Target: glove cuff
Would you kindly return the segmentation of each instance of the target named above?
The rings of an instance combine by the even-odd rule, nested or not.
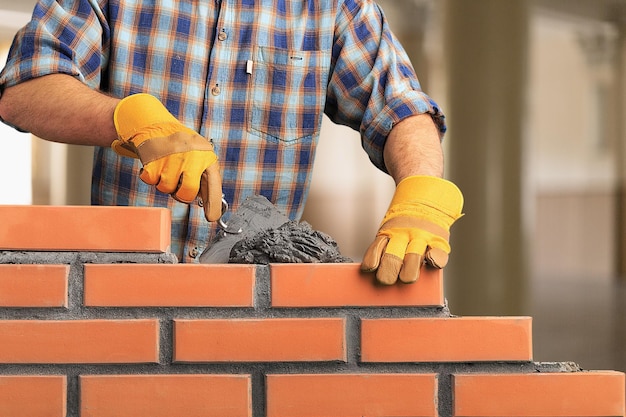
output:
[[[114,112],[114,124],[120,140],[127,142],[139,132],[151,126],[159,125],[180,124],[177,119],[173,116],[157,98],[149,94],[142,93],[129,96],[120,101],[117,105]],[[136,147],[140,143],[135,143]]]
[[[432,176],[411,176],[402,180],[397,186],[390,207],[396,206],[409,203],[420,203],[434,208],[442,212],[456,220],[462,216],[462,212],[464,201],[463,195],[458,187],[451,182],[444,179]]]

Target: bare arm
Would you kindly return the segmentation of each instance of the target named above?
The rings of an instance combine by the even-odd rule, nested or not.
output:
[[[93,90],[71,76],[62,74],[53,74],[30,80],[5,89],[0,100],[0,116],[9,123],[34,134],[40,138],[56,142],[85,145],[109,146],[117,136],[113,122],[113,113],[118,100]]]
[[[387,169],[397,184],[406,177],[416,175],[426,175],[438,177],[443,177],[443,154],[438,131],[430,115],[422,114],[405,119],[393,127],[388,137],[384,150],[384,158]]]

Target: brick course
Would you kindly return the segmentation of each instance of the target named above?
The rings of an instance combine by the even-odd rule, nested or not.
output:
[[[585,372],[572,363],[533,363],[531,317],[456,317],[450,314],[443,297],[442,272],[425,268],[417,284],[376,287],[372,275],[361,273],[357,264],[277,265],[179,265],[168,252],[169,220],[166,211],[136,208],[0,207],[4,221],[0,242],[0,416],[100,417],[171,416],[202,417],[301,417],[514,416],[625,416],[624,373],[608,371]],[[110,227],[110,218],[127,219],[126,228]],[[31,243],[25,236],[62,233],[64,238],[35,237]],[[61,226],[48,226],[58,220]]]
[[[125,207],[81,206],[70,207],[62,206],[0,206],[0,216],[3,220],[3,225],[0,229],[0,250],[55,251],[93,251],[116,252],[163,252],[168,250],[170,243],[171,218],[167,209],[157,208],[142,208],[138,210],[129,210]]]
[[[174,320],[174,362],[297,362],[346,361],[345,320],[338,318],[294,318],[236,319],[207,320]]]
[[[4,416],[19,417],[32,417],[36,416],[57,417],[62,417],[66,416],[67,380],[66,376],[49,376],[45,375],[33,376],[12,376],[0,375],[0,415]]]
[[[81,417],[135,417],[139,416],[162,417],[182,416],[187,417],[251,417],[250,377],[245,375],[88,375],[80,377],[81,404],[80,413]]]
[[[348,374],[268,375],[267,380],[267,417],[299,416],[304,417],[329,416],[430,416],[434,417],[438,415],[437,374],[403,374]]]
[[[440,307],[445,306],[445,300],[443,294],[443,275],[441,270],[426,268],[421,272],[419,281],[409,286],[386,286],[376,285],[372,275],[360,272],[359,264],[320,264],[311,269],[309,264],[275,264],[270,266],[271,271],[272,303],[273,307],[289,307],[293,308],[312,307],[357,307],[361,306],[376,307],[427,307],[431,306]]]
[[[0,265],[0,307],[67,307],[69,266],[65,265],[14,265]]]
[[[361,327],[361,352],[363,362],[451,362],[532,361],[531,318],[527,317],[512,318],[492,317],[473,317],[439,318],[424,318],[380,319],[363,319]]]
[[[139,264],[134,265],[122,264],[113,265],[85,265],[84,300],[86,306],[95,307],[242,307],[253,307],[255,267],[251,266],[242,266],[235,269],[222,265],[202,265],[188,264],[166,265]]]
[[[624,374],[613,372],[580,372],[576,373],[548,374],[477,374],[453,376],[454,396],[454,416],[474,416],[478,417],[499,416],[503,417],[524,415],[541,416],[620,416],[624,414]],[[484,401],[475,401],[481,397]]]
[[[145,363],[158,361],[158,321],[154,319],[134,320],[103,319],[99,320],[0,320],[0,363],[42,364],[47,363],[65,364],[76,363]]]

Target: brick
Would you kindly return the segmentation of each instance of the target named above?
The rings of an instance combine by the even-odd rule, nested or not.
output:
[[[187,417],[251,417],[251,384],[249,375],[115,375],[95,376],[80,376],[80,417],[135,417],[139,416],[162,417],[182,416]]]
[[[192,307],[253,307],[254,301],[255,274],[256,268],[250,265],[215,265],[181,264],[172,265],[124,264],[115,265],[85,265],[85,279],[84,298],[86,306],[136,306],[140,307],[159,306]]]
[[[504,417],[521,416],[548,417],[575,416],[579,417],[594,416],[625,416],[625,396],[624,373],[607,371],[597,372],[514,374],[453,374],[453,416],[458,417],[480,416],[484,417],[499,416]]]
[[[29,363],[37,364],[46,363],[54,364],[71,363],[149,363],[158,362],[159,354],[158,350],[159,325],[157,320],[92,320],[60,321],[6,320],[0,322],[0,363],[22,364]]]
[[[0,232],[0,250],[61,251],[154,252],[166,252],[170,245],[171,216],[168,210],[163,208],[92,206],[0,206],[0,218],[4,219]]]
[[[510,318],[502,317],[457,317],[453,318],[413,318],[391,319],[362,319],[361,332],[362,341],[361,352],[363,362],[458,362],[491,361],[532,361],[532,345],[531,318],[527,317]]]
[[[68,285],[69,265],[28,265],[8,264],[0,266],[0,307],[68,307]]]
[[[310,417],[328,416],[339,417],[428,416],[437,416],[437,376],[433,374],[314,374],[310,375],[267,375],[267,417],[282,417],[287,416]]]
[[[244,319],[222,320],[174,320],[174,362],[239,362],[314,361],[346,361],[345,320],[338,318],[290,319]]]
[[[0,416],[21,417],[36,417],[40,416],[51,417],[66,417],[67,380],[65,376],[0,376]]]
[[[361,272],[359,264],[272,264],[271,269],[272,307],[332,307],[355,306],[361,307],[394,306],[443,306],[445,302],[443,294],[443,275],[441,270],[424,267],[417,282],[413,284],[399,284],[392,286],[375,285],[374,274]]]

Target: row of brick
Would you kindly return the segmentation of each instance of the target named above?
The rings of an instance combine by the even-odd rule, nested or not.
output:
[[[452,374],[453,417],[484,416],[624,416],[624,373],[608,372],[525,374]],[[438,416],[438,374],[293,374],[265,375],[266,417],[298,416],[303,417],[330,416],[336,417]],[[156,417],[184,416],[189,417],[252,417],[251,375],[83,375],[79,376],[80,417],[134,417],[141,415]],[[0,376],[0,415],[16,417],[39,416],[66,417],[67,377],[60,375],[46,376]]]
[[[84,269],[84,305],[91,307],[253,307],[255,302],[256,268],[250,265],[150,264],[85,264]],[[272,307],[340,307],[353,306],[364,307],[387,306],[443,306],[445,302],[443,294],[443,279],[441,271],[425,267],[418,282],[412,285],[384,286],[374,286],[372,275],[360,272],[358,263],[345,264],[275,264],[270,266],[271,303]],[[31,265],[8,264],[0,266],[0,307],[68,307],[68,284],[70,269],[69,265]]]
[[[172,337],[173,354],[172,361],[176,363],[255,362],[347,362],[348,330],[346,318],[340,317],[303,318],[174,319]],[[431,318],[360,318],[359,360],[364,363],[505,361],[532,361],[531,318],[474,317]],[[161,328],[159,319],[110,320],[0,320],[0,363],[22,364],[45,363],[68,364],[86,364],[159,363]]]
[[[107,252],[146,252],[153,253],[168,252],[171,240],[171,213],[165,208],[135,207],[89,206],[44,206],[0,205],[0,217],[3,221],[0,230],[0,250],[24,251],[84,251]]]
[[[271,265],[269,269],[243,265],[177,265],[169,258],[170,218],[166,209],[117,207],[0,206],[0,252],[4,265],[0,265],[0,397],[0,416],[98,417],[163,416],[214,417],[263,417],[504,416],[625,416],[623,372],[591,372],[532,364],[531,318],[450,317],[445,307],[442,272],[425,268],[417,284],[376,288],[372,274],[361,274],[358,264],[308,265]],[[110,218],[116,218],[116,228],[110,227]]]

